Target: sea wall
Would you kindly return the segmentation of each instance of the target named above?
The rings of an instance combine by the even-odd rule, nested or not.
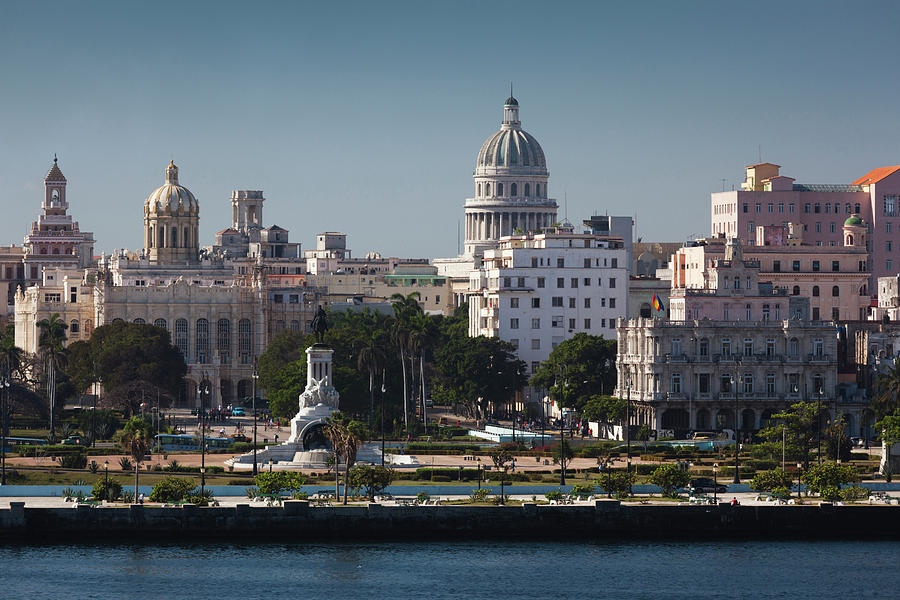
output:
[[[233,541],[399,539],[574,539],[675,538],[694,539],[751,538],[900,539],[900,509],[886,506],[833,506],[828,504],[793,506],[735,506],[622,505],[617,501],[598,500],[595,504],[554,506],[527,503],[520,506],[401,506],[374,504],[363,506],[312,506],[306,501],[286,501],[283,507],[257,507],[243,504],[233,507],[168,507],[137,505],[120,507],[30,508],[13,501],[9,509],[0,509],[0,539],[33,542],[114,539],[133,541],[148,539],[219,538]]]

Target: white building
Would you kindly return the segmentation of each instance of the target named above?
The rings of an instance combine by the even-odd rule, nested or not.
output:
[[[508,236],[500,239],[499,248],[485,251],[483,267],[470,273],[469,332],[471,336],[498,337],[516,346],[519,358],[526,361],[530,375],[559,343],[579,332],[615,339],[616,319],[625,316],[628,285],[624,244],[620,238],[588,234],[575,234],[570,226],[549,229],[542,234]]]

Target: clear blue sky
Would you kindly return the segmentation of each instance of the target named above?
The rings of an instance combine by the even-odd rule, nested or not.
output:
[[[784,165],[783,172],[801,182],[846,183],[877,166],[900,164],[900,79],[897,75],[899,5],[895,2],[525,2],[109,2],[5,2],[0,22],[0,189],[3,195],[0,243],[19,243],[39,211],[41,182],[55,152],[68,179],[71,212],[98,240],[97,251],[142,245],[142,202],[162,181],[170,157],[181,167],[181,181],[200,199],[202,243],[229,224],[231,189],[263,189],[266,196],[265,221],[283,226],[308,249],[317,231],[343,230],[357,256],[373,249],[392,256],[448,256],[456,254],[456,227],[471,191],[475,156],[483,140],[498,128],[510,79],[520,102],[523,126],[543,144],[551,174],[550,190],[574,222],[595,211],[637,215],[638,233],[645,240],[674,241],[709,232],[709,193],[741,182],[743,166],[761,159]]]

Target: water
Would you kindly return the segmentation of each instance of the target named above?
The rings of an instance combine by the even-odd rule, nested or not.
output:
[[[751,599],[896,598],[900,583],[900,542],[822,542],[578,543],[457,543],[315,544],[228,544],[0,546],[0,586],[4,598],[178,598],[231,600],[286,598],[459,599],[586,599],[595,598],[662,599]]]

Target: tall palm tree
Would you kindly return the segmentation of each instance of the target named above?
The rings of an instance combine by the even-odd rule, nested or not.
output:
[[[887,370],[879,375],[877,379],[877,391],[874,397],[874,404],[873,408],[876,414],[876,418],[880,418],[884,416],[892,413],[894,409],[900,407],[900,356],[898,356]]]
[[[335,413],[327,420],[324,430],[326,436],[332,444],[335,454],[335,460],[336,476],[339,472],[340,458],[343,458],[345,466],[344,475],[344,486],[343,505],[348,504],[349,472],[355,463],[359,449],[366,437],[366,433],[362,424],[356,421],[350,420],[340,413]]]
[[[146,430],[141,428],[130,431],[126,431],[122,441],[124,446],[131,456],[134,462],[135,473],[134,488],[134,501],[137,502],[138,497],[139,475],[140,465],[149,451],[151,446]]]
[[[424,371],[424,361],[426,353],[436,345],[437,335],[433,320],[422,311],[412,314],[410,321],[410,350],[413,357],[413,363],[418,357],[419,379],[419,385],[417,389],[421,404],[423,422],[426,422],[425,404],[426,394]]]
[[[420,309],[417,300],[420,295],[417,291],[405,296],[399,293],[392,295],[391,300],[395,315],[392,325],[391,336],[400,353],[400,360],[403,382],[404,416],[404,425],[408,432],[408,387],[406,367],[406,359],[408,352],[410,333],[409,320],[410,316]]]
[[[47,370],[48,393],[50,409],[50,439],[51,443],[55,442],[56,379],[56,373],[65,363],[65,344],[67,337],[65,332],[69,327],[60,317],[59,313],[53,313],[49,319],[44,319],[38,322],[36,326],[40,329],[39,342],[39,348],[46,364]]]
[[[361,342],[357,352],[357,368],[361,371],[368,371],[369,377],[370,404],[369,419],[369,425],[371,429],[374,413],[374,395],[375,375],[378,371],[383,370],[386,359],[382,338],[385,334],[380,330],[376,329],[367,331],[367,334]]]

